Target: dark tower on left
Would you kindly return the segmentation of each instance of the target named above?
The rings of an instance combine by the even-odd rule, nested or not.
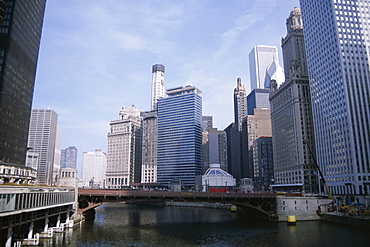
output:
[[[46,0],[34,0],[30,1],[20,0],[0,0],[2,18],[0,18],[0,161],[21,165],[25,165],[27,146],[27,142],[31,109],[37,64]]]

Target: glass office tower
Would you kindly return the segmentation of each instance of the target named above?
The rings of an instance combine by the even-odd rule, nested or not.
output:
[[[157,182],[165,186],[170,187],[175,181],[180,183],[182,187],[189,188],[195,186],[195,180],[197,175],[201,175],[202,171],[202,99],[200,90],[193,86],[186,86],[184,87],[179,87],[167,90],[166,93],[169,97],[158,100],[158,120],[157,173]]]
[[[305,28],[305,42],[312,100],[317,157],[318,162],[333,194],[369,194],[370,168],[370,60],[370,0],[333,0],[322,1],[300,0],[303,20]]]
[[[21,1],[17,0],[6,0],[5,13],[1,13],[3,17],[3,21],[0,25],[0,160],[4,162],[14,163],[20,165],[25,165],[27,146],[27,142],[34,86],[39,47],[46,0]]]

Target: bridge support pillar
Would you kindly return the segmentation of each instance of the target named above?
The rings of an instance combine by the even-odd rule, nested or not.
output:
[[[8,228],[7,238],[6,240],[5,247],[11,247],[13,231],[12,227]]]
[[[49,218],[48,217],[46,218],[45,219],[44,231],[45,233],[48,232],[49,222]]]
[[[57,220],[56,227],[58,227],[59,228],[61,223],[60,220],[61,222],[60,217],[61,219],[60,215],[58,215]]]
[[[31,222],[29,228],[28,237],[26,238],[31,239],[32,239],[33,236],[34,224],[35,223]]]

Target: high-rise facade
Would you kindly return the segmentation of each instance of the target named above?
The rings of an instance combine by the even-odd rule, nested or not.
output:
[[[303,30],[300,8],[294,8],[291,12],[286,22],[287,28],[287,33],[286,37],[282,39],[283,58],[286,72],[286,81],[280,86],[276,83],[272,83],[270,95],[274,161],[275,183],[276,188],[280,189],[305,191],[311,193],[318,193],[318,172],[315,166],[313,158],[315,154],[314,144],[315,144],[310,92],[305,53]],[[304,140],[309,146],[304,145]],[[311,156],[309,149],[313,151]]]
[[[237,78],[237,85],[235,89],[234,90],[234,121],[237,126],[239,131],[243,130],[242,129],[242,124],[243,120],[247,115],[247,95],[246,90],[244,86],[241,82],[241,78]]]
[[[254,173],[253,153],[252,146],[254,141],[263,136],[266,137],[272,137],[270,110],[262,108],[262,109],[253,109],[253,115],[248,115],[245,119],[243,123],[243,139],[243,165],[244,169],[245,177],[253,178],[254,176],[253,171]]]
[[[106,154],[99,149],[97,149],[93,152],[83,152],[82,159],[82,167],[81,165],[82,170],[81,179],[83,182],[83,186],[85,187],[100,188],[104,188],[105,186],[105,176],[107,165],[107,159]]]
[[[28,133],[36,70],[45,6],[46,0],[23,1],[15,0],[5,0],[6,6],[3,20],[0,24],[0,128],[0,160],[10,163],[21,165],[25,165]]]
[[[151,111],[145,112],[142,115],[142,157],[141,181],[141,183],[157,183],[157,130],[158,124],[157,117],[157,113],[156,109]]]
[[[48,109],[33,109],[31,113],[30,126],[29,131],[28,146],[31,150],[31,151],[39,154],[38,158],[37,173],[37,183],[47,185],[52,185],[54,181],[53,174],[53,168],[55,151],[57,136],[57,123],[58,117],[57,113],[52,110]]]
[[[201,91],[195,87],[190,85],[183,87],[179,87],[167,90],[166,93],[169,97],[158,100],[158,135],[157,158],[157,181],[163,185],[169,187],[176,181],[179,181],[182,186],[190,188],[195,186],[196,176],[201,175],[202,171],[202,102]]]
[[[164,94],[165,90],[164,85],[164,79],[165,67],[160,64],[156,64],[152,66],[152,79],[151,110],[142,113],[142,134],[143,132],[142,141],[142,160],[141,179],[141,183],[157,183],[157,144],[158,112],[157,110],[158,106],[158,100],[164,98]]]
[[[307,61],[310,83],[316,145],[317,162],[320,166],[332,193],[337,194],[368,194],[370,177],[370,93],[370,64],[369,60],[370,42],[369,32],[370,28],[370,0],[350,0],[346,1],[340,0],[322,1],[300,0],[303,18]]]
[[[212,116],[202,116],[203,128],[202,134],[203,136],[202,140],[203,152],[203,174],[210,166],[210,164],[219,164],[222,170],[228,170],[227,164],[226,143],[226,132],[213,127],[213,120]]]
[[[108,134],[107,164],[106,175],[106,187],[112,189],[118,189],[128,187],[133,183],[139,183],[141,177],[142,155],[142,134],[140,113],[137,107],[133,106],[123,108],[120,112],[120,120],[115,120],[110,122],[110,130]]]
[[[165,67],[160,64],[156,64],[152,66],[152,92],[151,107],[152,111],[157,109],[158,100],[165,97],[164,96],[165,91],[164,84],[164,79]]]
[[[256,88],[249,93],[247,97],[247,115],[254,115],[254,109],[270,109],[269,94],[270,90],[268,89],[260,89]]]
[[[281,42],[283,57],[283,62],[285,77],[286,81],[290,78],[295,75],[308,76],[308,71],[307,66],[305,46],[304,39],[302,19],[301,12],[300,8],[295,7],[291,12],[289,16],[286,21],[287,35],[283,38]]]
[[[258,45],[252,48],[252,50],[249,54],[249,58],[250,78],[251,91],[256,88],[266,88],[265,86],[266,76],[270,76],[275,73],[271,70],[274,68],[270,65],[273,63],[278,63],[278,54],[277,47],[274,46]],[[267,71],[270,67],[270,75],[267,74]],[[280,66],[275,66],[276,70],[280,68]],[[277,72],[280,73],[280,71]]]
[[[76,147],[74,146],[70,146],[61,151],[61,168],[72,168],[76,169],[77,167],[77,155],[78,151]]]
[[[272,141],[272,137],[264,137],[262,136],[255,140],[251,146],[253,157],[253,178],[255,190],[260,191],[269,190],[270,186],[274,184],[274,169],[273,154]]]

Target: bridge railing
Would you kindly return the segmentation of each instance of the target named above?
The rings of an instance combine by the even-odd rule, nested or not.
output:
[[[45,207],[56,206],[66,204],[72,204],[76,202],[76,189],[67,187],[47,187],[25,186],[0,186],[0,216],[6,214],[17,214],[21,210],[26,210]]]

